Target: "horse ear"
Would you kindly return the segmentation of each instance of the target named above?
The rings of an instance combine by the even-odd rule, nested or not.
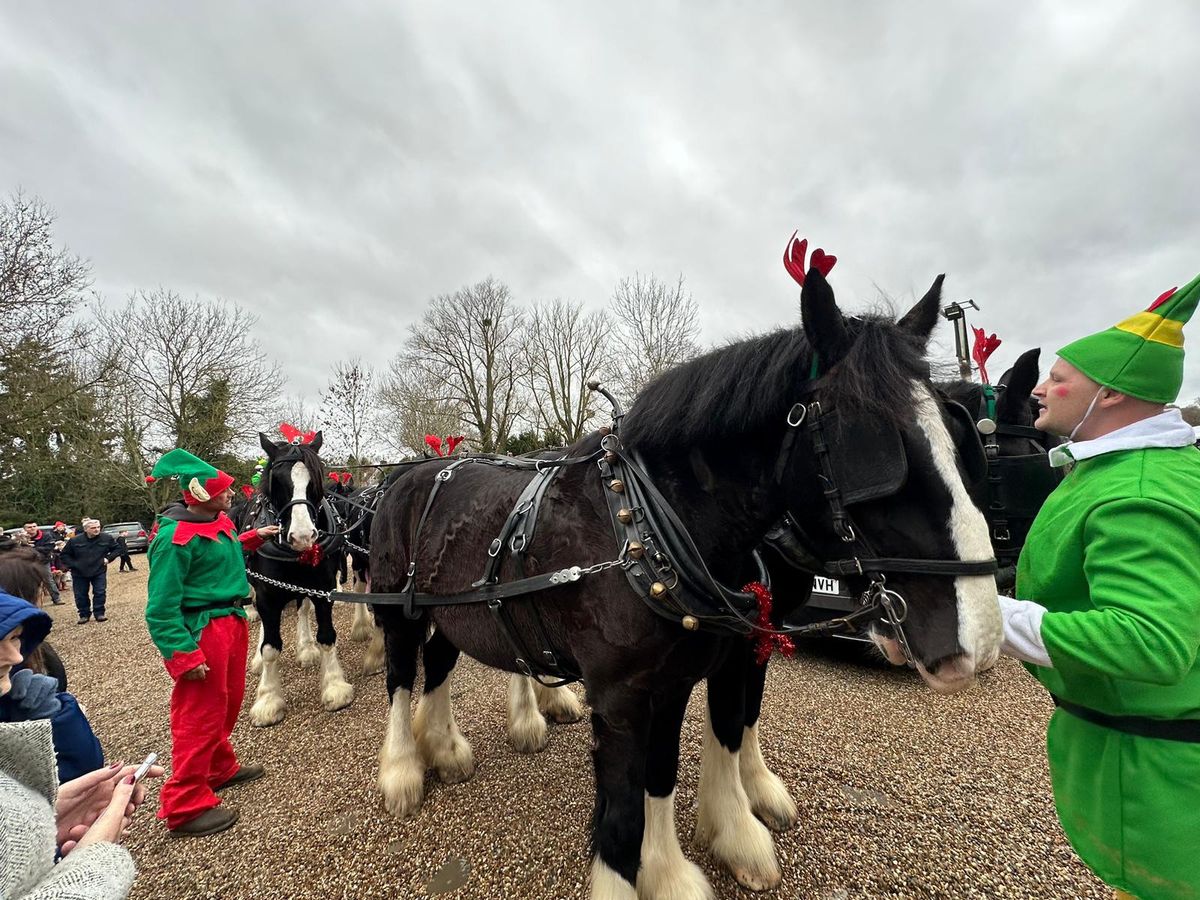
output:
[[[1025,407],[1040,377],[1039,361],[1041,348],[1033,348],[1020,355],[1014,365],[1001,376],[999,383],[1007,388],[998,399],[998,416],[1006,420],[1013,420],[1013,414]]]
[[[313,439],[308,445],[315,452],[319,452],[322,444],[323,437],[321,431],[317,431]]]
[[[936,325],[940,311],[941,291],[945,275],[940,273],[922,299],[917,302],[898,322],[899,327],[911,333],[922,341],[927,342]]]
[[[260,441],[260,445],[269,459],[273,459],[276,452],[276,445],[265,433],[259,432]]]
[[[832,289],[818,268],[814,267],[806,274],[801,294],[801,315],[804,331],[810,344],[820,357],[822,369],[826,369],[844,356],[850,345],[850,340],[843,316],[837,305]]]

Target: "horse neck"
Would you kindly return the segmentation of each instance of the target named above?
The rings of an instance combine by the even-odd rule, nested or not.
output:
[[[764,535],[785,514],[786,506],[775,480],[775,468],[779,453],[780,439],[755,439],[752,446],[749,440],[735,440],[698,447],[686,452],[659,453],[645,459],[648,473],[688,529],[699,551],[715,575],[733,578],[742,573],[746,555],[760,543]]]

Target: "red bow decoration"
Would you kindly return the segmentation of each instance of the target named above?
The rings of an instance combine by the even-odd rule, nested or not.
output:
[[[805,260],[808,244],[807,238],[802,240],[797,239],[798,230],[790,238],[783,257],[784,266],[793,279],[803,287],[806,271]],[[818,248],[813,251],[809,265],[818,270],[822,276],[827,277],[837,261],[837,256],[827,255],[822,249]]]
[[[769,589],[760,582],[754,581],[743,586],[742,590],[753,594],[757,601],[757,624],[761,630],[755,641],[755,658],[758,665],[764,665],[774,649],[789,659],[794,655],[796,647],[793,639],[788,635],[776,633],[770,618],[774,599]]]
[[[241,487],[241,491],[248,500],[254,493],[254,489],[251,485],[247,484],[243,484]]]
[[[315,543],[311,547],[301,552],[298,557],[298,561],[303,564],[315,567],[323,560],[323,552],[319,544]]]
[[[425,437],[425,443],[435,452],[437,456],[441,457],[445,455],[442,449],[442,440],[438,435],[427,434]]]
[[[281,423],[278,430],[288,443],[297,444],[308,444],[312,442],[316,435],[315,431],[302,432],[294,426],[288,423]]]
[[[985,336],[985,331],[981,328],[971,327],[974,334],[974,342],[972,352],[972,357],[978,365],[981,379],[984,384],[990,384],[990,380],[986,370],[986,362],[998,347],[1003,343],[994,332],[989,336]]]

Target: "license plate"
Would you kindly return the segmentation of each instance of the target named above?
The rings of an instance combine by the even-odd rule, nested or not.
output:
[[[836,579],[824,576],[814,576],[813,591],[817,593],[832,595],[841,595],[840,582]]]

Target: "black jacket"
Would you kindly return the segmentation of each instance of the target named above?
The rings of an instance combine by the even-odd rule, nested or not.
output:
[[[49,561],[54,553],[54,546],[58,539],[52,531],[48,530],[39,530],[38,536],[32,543],[32,547],[37,551],[44,561]]]
[[[112,534],[102,532],[94,538],[90,538],[84,533],[80,533],[68,541],[61,554],[61,562],[75,574],[90,578],[98,575],[106,570],[108,562],[118,557],[121,553]]]

